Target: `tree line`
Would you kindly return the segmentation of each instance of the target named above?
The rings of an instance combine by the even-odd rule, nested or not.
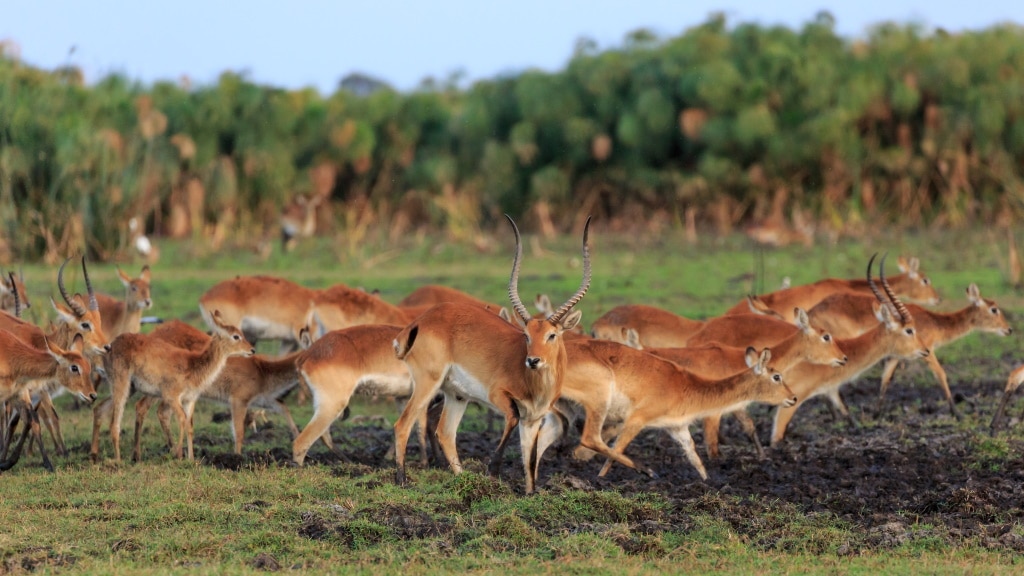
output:
[[[441,228],[465,238],[509,212],[548,234],[574,226],[582,209],[622,226],[641,225],[656,214],[681,222],[684,216],[724,229],[748,221],[787,220],[797,215],[838,231],[855,230],[866,221],[905,225],[1012,224],[1024,206],[1024,28],[1010,24],[953,34],[912,24],[881,23],[858,40],[840,37],[829,14],[822,12],[799,28],[728,22],[718,14],[674,37],[660,37],[644,29],[629,34],[618,47],[600,49],[592,40],[579,40],[565,68],[553,74],[534,70],[478,81],[462,89],[455,83],[428,82],[404,94],[369,78],[349,78],[331,95],[256,84],[240,73],[224,72],[215,84],[192,87],[187,80],[143,84],[113,73],[88,86],[74,66],[45,70],[22,63],[12,42],[0,46],[0,259],[56,258],[68,246],[85,244],[96,257],[114,257],[138,230],[175,237],[191,236],[217,243],[243,233],[249,237],[276,235],[282,208],[321,199],[319,219],[339,228],[386,224],[395,234],[419,225]]]

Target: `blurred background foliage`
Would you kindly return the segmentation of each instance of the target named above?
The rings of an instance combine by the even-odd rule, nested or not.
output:
[[[353,244],[370,229],[383,229],[393,239],[413,230],[440,229],[459,240],[475,240],[507,211],[546,236],[580,226],[582,212],[593,214],[611,229],[626,231],[655,222],[729,230],[744,223],[801,220],[834,237],[857,234],[864,226],[1011,226],[1024,211],[1024,29],[1014,24],[955,34],[884,22],[856,41],[837,36],[831,15],[822,13],[799,29],[743,23],[731,25],[719,14],[673,38],[638,29],[611,50],[581,38],[564,70],[554,73],[530,70],[458,87],[458,81],[425,80],[419,89],[403,94],[366,75],[348,75],[333,94],[258,85],[239,73],[224,72],[214,85],[193,86],[186,80],[143,85],[116,73],[88,85],[75,67],[44,71],[21,62],[13,42],[0,45],[0,261],[38,259],[53,262],[85,245],[96,259],[118,258],[140,234],[191,239],[215,249],[227,242],[268,246],[290,224],[301,234],[337,234]]]

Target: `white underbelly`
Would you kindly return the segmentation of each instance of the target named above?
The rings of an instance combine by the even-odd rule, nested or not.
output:
[[[289,325],[271,321],[262,317],[246,316],[242,319],[240,328],[245,335],[261,340],[294,340],[295,336],[292,327]]]
[[[442,391],[449,394],[468,400],[473,400],[484,403],[490,406],[488,387],[457,364],[451,364],[445,381],[442,385]]]

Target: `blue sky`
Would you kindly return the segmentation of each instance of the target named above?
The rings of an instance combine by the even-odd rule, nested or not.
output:
[[[533,67],[554,71],[566,65],[577,38],[588,35],[602,47],[619,45],[627,32],[645,26],[662,35],[673,35],[704,21],[712,11],[725,11],[731,23],[746,21],[799,27],[823,8],[834,13],[839,33],[850,38],[863,35],[870,25],[884,20],[913,21],[954,31],[983,28],[999,22],[1024,23],[1024,1],[884,0],[836,1],[778,0],[771,2],[633,0],[619,1],[466,0],[260,1],[179,0],[155,3],[136,0],[5,0],[0,11],[0,38],[18,43],[23,61],[48,68],[71,63],[82,68],[89,83],[113,71],[147,82],[189,76],[194,83],[213,83],[222,70],[247,71],[251,80],[291,88],[314,86],[328,94],[348,72],[361,71],[382,79],[400,89],[413,89],[426,75],[441,79],[460,69],[469,81]]]

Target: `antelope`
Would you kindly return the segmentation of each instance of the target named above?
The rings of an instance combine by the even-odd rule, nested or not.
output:
[[[295,196],[289,204],[283,209],[280,222],[281,226],[281,235],[282,249],[287,252],[294,248],[299,239],[312,237],[316,231],[316,210],[325,198],[319,194],[309,197],[300,194]]]
[[[839,396],[839,389],[843,384],[852,380],[884,358],[892,356],[902,358],[927,358],[931,353],[917,331],[914,317],[898,297],[887,281],[884,271],[884,255],[880,264],[880,281],[889,301],[883,298],[871,276],[871,270],[876,254],[868,263],[867,281],[879,303],[877,312],[880,323],[870,330],[854,338],[838,340],[839,347],[847,353],[848,361],[845,366],[837,368],[806,364],[794,366],[787,375],[787,380],[801,400],[792,406],[778,408],[775,414],[770,444],[775,447],[783,440],[787,426],[798,408],[809,398],[824,394],[834,407],[853,424],[858,425]]]
[[[42,349],[34,347],[8,331],[0,329],[0,404],[17,399],[20,404],[21,417],[24,421],[25,429],[17,445],[14,458],[0,463],[0,470],[7,470],[16,463],[26,436],[30,427],[34,439],[38,444],[44,465],[50,472],[54,469],[46,454],[40,433],[39,420],[31,406],[30,396],[34,388],[52,379],[84,401],[90,402],[97,397],[90,378],[91,367],[83,355],[83,338],[76,336],[67,351],[47,339]]]
[[[15,308],[15,301],[20,302],[20,309],[24,310],[31,307],[24,281],[24,274],[19,272],[18,277],[11,272],[5,274],[0,269],[0,309],[13,315]]]
[[[108,339],[102,328],[102,322],[83,255],[82,262],[83,272],[88,294],[88,306],[84,302],[79,294],[70,297],[64,283],[63,273],[70,257],[59,268],[57,280],[58,289],[68,308],[51,301],[59,319],[48,334],[35,325],[5,313],[0,313],[0,328],[10,332],[29,345],[41,350],[46,350],[48,340],[63,348],[69,347],[78,335],[83,339],[83,353],[90,363],[91,373],[99,370],[92,370],[109,349]],[[58,417],[51,399],[63,391],[58,381],[52,379],[34,390],[38,403],[36,409],[38,417],[51,433],[58,454],[66,457],[67,453]]]
[[[948,378],[935,353],[937,349],[975,331],[989,332],[1005,336],[1011,335],[1012,330],[1006,318],[994,301],[982,298],[978,286],[972,282],[966,290],[969,305],[959,311],[945,313],[936,312],[911,304],[907,305],[907,309],[914,318],[920,339],[933,352],[925,360],[940,384],[951,412],[958,419],[962,418],[955,406],[948,382]],[[875,299],[871,296],[845,295],[832,295],[814,307],[810,312],[812,321],[829,328],[839,337],[853,337],[861,334],[877,322],[872,306]],[[899,358],[888,358],[885,363],[882,373],[878,407],[880,411],[884,396],[899,362]]]
[[[228,358],[224,368],[209,387],[202,391],[200,398],[229,404],[231,415],[234,453],[242,454],[247,415],[251,407],[260,407],[282,415],[286,420],[293,437],[300,433],[289,411],[279,399],[299,383],[299,375],[296,368],[295,361],[299,353],[295,352],[278,358],[272,358],[259,354],[251,356],[233,356]],[[149,333],[149,337],[165,341],[179,348],[194,351],[202,350],[211,340],[209,334],[176,319],[163,325]],[[141,433],[146,415],[152,403],[159,399],[154,396],[144,396],[135,404],[136,420],[133,451],[133,461],[141,461]],[[158,418],[169,448],[174,446],[169,424],[172,408],[168,403],[161,401],[158,408]],[[305,331],[298,339],[306,345],[309,332]]]
[[[653,306],[643,305],[622,305],[614,308],[593,322],[591,335],[595,338],[615,341],[640,349],[649,347],[660,348],[673,348],[685,346],[688,339],[699,331],[705,325],[704,321],[692,320]],[[772,310],[765,308],[751,297],[748,297],[749,313],[769,316],[782,319],[781,315]]]
[[[792,367],[801,363],[837,367],[843,367],[849,359],[829,332],[814,327],[803,309],[794,310],[797,330],[788,336],[774,341],[771,348],[774,368],[785,376]],[[709,379],[720,379],[737,374],[748,367],[745,352],[742,348],[712,344],[699,347],[644,349],[649,353],[673,361],[682,368],[698,376]],[[708,415],[703,419],[704,441],[709,458],[717,458],[719,454],[719,434],[721,414]],[[759,458],[764,458],[763,449],[758,438],[754,422],[744,410],[733,412],[754,444]]]
[[[688,425],[699,418],[737,410],[752,402],[792,405],[798,401],[778,371],[768,366],[772,353],[766,347],[759,354],[752,346],[745,351],[745,361],[750,369],[723,379],[706,379],[685,370],[673,362],[614,342],[592,340],[567,342],[566,347],[570,367],[564,378],[562,397],[580,405],[587,414],[580,440],[580,446],[608,456],[598,476],[606,475],[614,461],[654,477],[654,470],[638,465],[624,454],[624,450],[640,431],[648,427],[663,428],[680,444],[689,462],[703,479],[707,480],[707,473],[696,451]],[[610,421],[619,431],[614,447],[609,449],[602,437],[602,430]],[[548,445],[560,435],[567,423],[563,419]]]
[[[110,414],[110,429],[115,461],[120,461],[120,428],[125,406],[133,388],[146,395],[157,396],[171,407],[177,418],[179,429],[178,439],[174,450],[176,457],[182,458],[182,446],[187,436],[187,458],[194,459],[191,417],[198,397],[216,380],[230,356],[252,356],[256,351],[238,328],[222,321],[219,311],[214,310],[211,315],[214,326],[214,335],[202,350],[194,351],[179,348],[164,341],[141,334],[126,333],[119,336],[111,343],[111,352],[103,359],[106,375],[111,387],[112,395],[94,408],[93,436],[90,457],[94,462],[98,460],[100,423],[103,415]]]
[[[865,280],[828,278],[811,284],[793,287],[757,297],[757,305],[780,312],[785,320],[792,321],[791,311],[798,307],[809,310],[822,300],[834,294],[852,292],[870,294],[870,287]],[[930,305],[939,304],[940,298],[929,278],[919,273],[919,261],[916,257],[906,260],[901,258],[900,268],[905,272],[890,279],[892,287],[896,294],[911,301]],[[741,302],[726,311],[726,315],[748,313],[750,302]]]
[[[255,276],[240,276],[216,284],[200,297],[199,305],[200,311],[208,327],[214,329],[215,323],[212,317],[212,310],[219,310],[224,322],[239,327],[248,340],[254,344],[261,340],[277,340],[281,342],[283,351],[290,351],[298,347],[295,337],[307,323],[316,291],[280,277],[259,275]]]
[[[363,325],[329,332],[315,342],[294,361],[302,379],[312,393],[314,413],[310,421],[293,442],[293,461],[301,467],[309,449],[318,438],[323,439],[328,448],[336,452],[329,434],[329,426],[345,412],[354,393],[372,394],[405,398],[413,394],[412,382],[406,365],[396,357],[393,342],[404,327],[385,325]],[[426,412],[424,409],[417,420],[422,462],[427,463]]]
[[[444,302],[462,303],[482,307],[497,313],[504,307],[481,300],[457,289],[439,285],[427,285],[418,288],[400,301],[397,306],[403,308],[414,308],[427,307]]]
[[[510,302],[522,325],[522,330],[482,308],[451,303],[441,303],[426,311],[400,332],[393,342],[396,355],[408,368],[413,383],[413,394],[395,425],[396,479],[399,484],[406,483],[405,452],[412,427],[439,390],[444,396],[444,404],[436,434],[451,469],[457,474],[463,470],[456,449],[456,430],[470,399],[485,403],[505,415],[505,427],[489,469],[492,475],[500,474],[501,456],[515,426],[519,426],[526,494],[534,491],[539,465],[538,438],[551,406],[559,396],[567,363],[563,334],[579,325],[582,313],[574,308],[585,295],[590,285],[589,217],[583,233],[583,279],[580,288],[548,318],[536,319],[529,314],[518,293],[518,279],[523,250],[519,231],[512,219],[506,215],[515,235],[515,253],[508,288]]]
[[[1024,366],[1020,366],[1013,370],[1008,377],[1003,396],[990,424],[990,433],[993,437],[997,434],[1002,425],[1002,420],[1007,406],[1014,393],[1024,382]]]
[[[121,301],[104,294],[97,294],[96,299],[98,303],[100,315],[103,319],[103,324],[111,338],[127,332],[135,333],[141,331],[142,315],[143,311],[152,307],[152,302],[150,294],[150,285],[151,275],[149,265],[144,265],[138,278],[132,278],[117,267],[118,276],[125,289],[125,299]]]

